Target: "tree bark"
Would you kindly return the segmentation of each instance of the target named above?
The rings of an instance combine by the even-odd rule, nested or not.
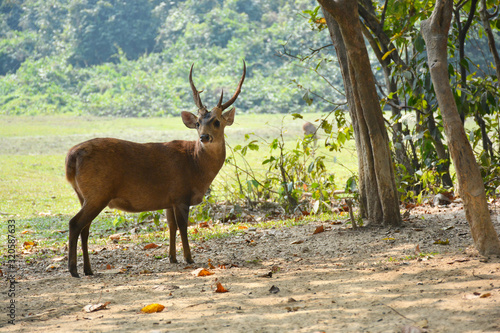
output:
[[[449,149],[456,171],[459,187],[459,194],[463,200],[466,217],[469,223],[474,243],[479,252],[484,255],[500,255],[500,241],[491,221],[482,178],[471,147],[466,136],[457,108],[448,78],[447,64],[447,49],[448,33],[453,12],[453,0],[437,0],[432,14],[430,18],[422,22],[421,31],[427,47],[428,62],[431,76],[442,116]]]
[[[392,160],[389,147],[389,141],[375,86],[375,82],[371,68],[361,29],[356,1],[348,0],[318,0],[323,9],[332,38],[337,51],[341,43],[345,48],[343,58],[339,58],[339,62],[343,62],[342,71],[346,92],[350,89],[349,107],[353,117],[353,125],[359,137],[359,143],[357,140],[358,156],[358,162],[360,166],[360,191],[365,191],[366,203],[366,211],[369,220],[373,223],[396,226],[401,225],[401,218]]]

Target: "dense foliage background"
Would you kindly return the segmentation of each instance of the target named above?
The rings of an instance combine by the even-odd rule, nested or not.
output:
[[[304,111],[312,101],[302,98],[308,90],[331,99],[342,98],[314,73],[317,63],[297,65],[290,61],[328,44],[328,34],[312,31],[308,19],[301,11],[317,6],[313,0],[287,1],[232,0],[172,1],[148,0],[31,0],[0,1],[0,114],[88,113],[98,115],[141,116],[176,114],[185,109],[193,109],[188,80],[190,64],[195,63],[194,79],[199,89],[206,90],[202,95],[205,104],[212,105],[223,87],[227,95],[232,94],[241,74],[243,58],[248,67],[244,91],[238,102],[239,109],[248,112],[278,113]],[[316,111],[326,110],[329,104],[319,99],[309,109]],[[323,69],[323,75],[333,77],[337,66],[330,64]],[[332,54],[333,47],[323,49],[324,54]],[[335,77],[335,84],[341,84],[341,77]]]

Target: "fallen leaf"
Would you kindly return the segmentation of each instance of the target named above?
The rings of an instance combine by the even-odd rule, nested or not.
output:
[[[273,285],[269,290],[270,293],[277,294],[280,290],[278,287]]]
[[[146,313],[153,313],[160,312],[164,310],[165,306],[162,305],[157,303],[153,303],[146,306],[141,309],[141,312]]]
[[[200,277],[212,275],[215,273],[211,272],[204,268],[199,268],[195,270],[191,273],[195,276]]]
[[[292,244],[300,244],[304,243],[304,240],[297,240],[291,243]]]
[[[26,249],[29,249],[34,246],[36,245],[36,243],[32,241],[26,241],[23,243],[23,247]]]
[[[121,233],[119,234],[114,234],[109,236],[109,239],[115,241],[121,240],[120,239],[123,234]]]
[[[272,271],[269,272],[265,274],[261,275],[257,276],[259,277],[264,278],[271,278],[273,273],[272,272]]]
[[[197,225],[201,228],[210,228],[210,224],[209,226],[208,222],[202,222]]]
[[[395,240],[395,238],[391,237],[386,237],[381,240]]]
[[[160,247],[161,246],[154,243],[150,243],[150,244],[145,245],[143,249],[145,250],[152,249]]]
[[[289,312],[295,312],[299,310],[301,308],[299,307],[291,307],[288,306],[284,308]]]
[[[23,231],[22,230],[21,234],[34,234],[35,232],[35,231],[28,229]]]
[[[224,293],[230,291],[225,288],[224,288],[220,282],[216,282],[216,288],[215,292],[218,293]]]
[[[418,243],[415,249],[415,253],[417,254],[420,254],[421,252],[419,246],[419,245]]]
[[[112,302],[107,301],[109,302],[94,304],[89,304],[84,307],[83,310],[84,311],[88,313],[97,311],[101,310],[106,309],[107,305],[108,305]]]
[[[439,239],[435,241],[434,240],[434,244],[445,245],[449,245],[449,239],[443,240]]]
[[[243,230],[248,229],[248,227],[243,225],[239,225],[238,228],[238,229]]]
[[[481,295],[480,298],[486,298],[492,296],[492,294],[490,293],[485,293]]]
[[[323,225],[321,225],[317,227],[313,233],[314,234],[316,234],[324,232],[324,228]]]
[[[461,259],[456,259],[450,262],[447,263],[450,264],[454,264],[456,262],[465,262],[471,260],[467,258],[459,258]]]
[[[107,264],[106,267],[107,270],[109,270],[115,267],[109,264]]]
[[[50,272],[58,268],[60,266],[53,264],[50,265],[45,268],[46,272]]]
[[[441,230],[445,231],[450,230],[454,228],[454,226],[450,226],[452,225],[441,228]]]
[[[0,268],[0,277],[3,277],[3,272]]]
[[[215,269],[215,266],[211,263],[211,259],[208,259],[208,267],[211,269]]]

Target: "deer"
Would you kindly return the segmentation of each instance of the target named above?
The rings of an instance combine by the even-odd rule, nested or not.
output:
[[[305,122],[302,127],[304,135],[304,138],[309,139],[313,141],[313,145],[316,146],[317,140],[317,134],[316,136],[317,129],[315,125],[310,122]]]
[[[238,99],[246,74],[246,65],[243,60],[243,73],[234,94],[227,102],[223,103],[223,89],[217,104],[210,112],[201,100],[200,95],[193,82],[192,76],[194,64],[190,67],[189,80],[195,104],[198,109],[197,115],[187,111],[181,112],[181,118],[186,127],[197,130],[198,139],[194,141],[175,140],[168,142],[139,143],[112,138],[95,138],[76,145],[69,150],[65,163],[66,178],[76,193],[82,208],[69,222],[68,261],[68,269],[72,277],[79,277],[77,270],[77,243],[80,236],[83,255],[83,270],[85,275],[93,275],[88,253],[88,240],[91,223],[103,209],[107,207],[129,212],[139,212],[165,209],[169,232],[169,263],[177,263],[176,254],[176,232],[179,228],[184,257],[187,263],[194,263],[188,241],[187,230],[190,207],[201,203],[205,194],[224,163],[226,154],[224,128],[233,124],[235,115],[235,108],[225,111]]]

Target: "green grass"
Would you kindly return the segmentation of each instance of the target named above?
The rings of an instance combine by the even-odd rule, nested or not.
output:
[[[65,116],[46,116],[30,117],[0,116],[0,254],[6,249],[7,219],[15,219],[18,242],[34,241],[41,246],[63,247],[67,240],[68,220],[77,213],[80,206],[72,188],[65,179],[64,165],[65,155],[69,148],[81,141],[95,137],[116,137],[141,142],[180,139],[194,140],[196,136],[195,132],[186,128],[180,118],[108,118]],[[244,134],[251,133],[269,143],[278,136],[283,115],[252,115],[238,114],[234,124],[226,130],[227,142],[233,147],[239,144],[245,144]],[[324,147],[319,149],[317,154],[325,154],[328,171],[335,174],[336,180],[340,188],[357,168],[356,155],[354,149],[354,143],[350,142],[342,152],[330,152]],[[116,231],[113,221],[117,214],[107,209],[92,224],[90,242],[99,242],[99,237],[104,237]],[[284,135],[287,147],[294,147],[297,139],[302,136],[302,119],[293,120],[290,116],[284,119]],[[259,151],[250,151],[246,157],[252,169],[257,172],[264,172],[265,168],[261,163],[264,156],[269,156],[269,147],[261,142]],[[225,165],[214,182],[214,191],[216,195],[225,196],[221,191],[223,184],[234,181],[234,172],[231,166]],[[238,231],[237,227],[230,225],[211,231],[211,235],[191,235],[195,237],[224,237]],[[306,114],[307,120],[313,121],[321,116],[318,114]],[[289,224],[290,222],[272,222],[274,227],[278,223]],[[323,140],[327,137],[323,132],[319,140]],[[134,219],[135,214],[127,215]]]

